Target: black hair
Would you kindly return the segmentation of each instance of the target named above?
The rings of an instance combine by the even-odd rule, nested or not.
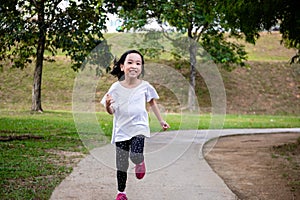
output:
[[[142,70],[141,75],[143,78],[144,74],[144,60],[143,56],[139,51],[135,50],[129,50],[125,52],[118,61],[114,60],[114,65],[112,71],[110,73],[115,76],[118,77],[118,80],[124,80],[124,71],[121,71],[121,65],[123,65],[127,56],[128,55],[132,53],[136,53],[140,55],[142,60]]]

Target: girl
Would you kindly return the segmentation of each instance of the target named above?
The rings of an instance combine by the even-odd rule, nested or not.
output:
[[[148,114],[146,108],[146,103],[148,101],[163,130],[166,130],[170,127],[167,122],[163,120],[155,100],[159,98],[159,97],[154,87],[146,81],[140,79],[144,74],[144,59],[140,52],[133,50],[129,50],[123,54],[112,70],[111,74],[118,77],[118,81],[112,84],[109,90],[102,100],[101,103],[105,106],[108,113],[114,115],[113,123],[112,144],[115,144],[116,148],[116,158],[117,176],[118,192],[116,200],[127,200],[125,190],[127,178],[127,172],[129,165],[129,158],[135,165],[135,173],[137,179],[142,179],[144,176],[146,171],[143,152],[145,137],[150,137],[150,132],[148,118]]]

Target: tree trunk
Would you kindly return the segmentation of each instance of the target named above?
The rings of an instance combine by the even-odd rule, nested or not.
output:
[[[43,112],[41,100],[41,92],[42,76],[43,62],[45,46],[45,36],[46,32],[44,18],[44,3],[43,1],[36,7],[38,11],[38,19],[39,37],[37,49],[36,60],[36,65],[34,73],[33,87],[32,92],[32,104],[31,111],[42,112]]]
[[[39,58],[37,57],[36,65],[34,73],[33,87],[32,92],[32,105],[31,109],[32,111],[43,112],[41,101],[41,91],[42,77],[42,73],[43,63],[39,60],[44,58]]]
[[[195,79],[196,73],[196,69],[195,67],[197,62],[196,58],[197,52],[197,46],[194,40],[190,38],[189,55],[190,53],[190,81],[189,79],[190,84],[188,96],[188,103],[190,111],[195,111],[197,110],[196,99],[195,88],[196,84]]]

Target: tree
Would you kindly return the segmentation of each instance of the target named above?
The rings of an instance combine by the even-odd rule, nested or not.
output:
[[[72,59],[72,68],[77,71],[81,66],[85,58],[91,50],[101,43],[103,37],[101,32],[104,30],[106,16],[101,4],[98,0],[89,0],[83,1],[71,0],[67,1],[63,0],[13,0],[9,1],[5,0],[0,0],[0,61],[9,60],[13,63],[13,67],[22,68],[35,61],[34,79],[32,93],[32,105],[31,110],[34,111],[42,112],[41,91],[43,62],[46,60],[51,61],[53,60],[44,56],[45,51],[49,51],[53,56],[57,54],[57,50],[60,49],[68,56]]]
[[[279,26],[279,30],[282,35],[282,44],[289,48],[296,48],[298,51],[296,55],[291,58],[291,63],[300,62],[299,55],[300,57],[300,15],[299,11],[300,7],[300,2],[297,0],[267,0],[263,1],[251,0],[238,0],[240,1],[223,0],[223,4],[217,9],[222,11],[224,19],[228,22],[228,25],[234,29],[238,29],[245,34],[246,40],[252,43],[255,43],[255,41],[259,36],[259,31],[264,30],[271,30],[275,26]]]
[[[215,63],[221,63],[229,70],[233,63],[243,66],[246,59],[246,53],[243,46],[225,40],[225,33],[231,31],[232,35],[236,36],[240,36],[237,29],[231,29],[223,19],[221,15],[216,8],[218,8],[218,1],[210,1],[200,0],[194,1],[168,0],[126,1],[120,1],[118,0],[113,2],[109,1],[104,1],[109,11],[114,12],[119,11],[120,17],[124,19],[125,25],[128,29],[133,28],[137,29],[142,27],[147,24],[148,19],[155,19],[162,27],[163,23],[168,23],[170,26],[175,27],[178,32],[185,33],[187,34],[188,38],[190,61],[190,80],[191,89],[189,93],[189,104],[190,110],[195,110],[195,101],[192,97],[195,90],[195,71],[197,51],[197,44],[200,44],[212,57]]]
[[[284,1],[279,1],[279,3],[277,7],[276,17],[278,21],[280,24],[280,31],[282,34],[282,38],[283,38],[282,42],[286,47],[291,48],[295,48],[298,50],[296,54],[296,55],[291,58],[291,63],[300,63],[300,15],[299,11],[300,7],[300,2],[297,0],[288,0]]]
[[[190,39],[197,42],[211,55],[213,60],[217,63],[221,63],[229,70],[233,63],[243,66],[246,58],[246,53],[242,46],[226,41],[223,33],[228,33],[232,36],[245,39],[246,41],[254,44],[259,37],[259,32],[263,30],[269,30],[274,26],[279,25],[282,36],[282,42],[286,47],[298,49],[297,55],[291,58],[291,63],[296,62],[300,63],[300,2],[297,0],[267,0],[263,1],[253,0],[239,0],[235,1],[229,0],[212,0],[208,1],[200,0],[193,1],[171,0],[147,0],[125,1],[117,0],[113,2],[109,1],[104,1],[109,11],[114,12],[118,11],[121,18],[125,19],[125,25],[128,28],[140,28],[147,24],[147,19],[155,19],[158,23],[162,24],[166,22],[170,25],[176,27],[177,31],[187,34]],[[193,65],[195,60],[193,56],[196,49],[190,48],[191,62],[190,79],[190,83],[193,88],[195,87],[194,74],[195,74]]]

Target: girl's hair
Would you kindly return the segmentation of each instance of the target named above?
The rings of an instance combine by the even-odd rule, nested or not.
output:
[[[142,70],[141,75],[143,78],[144,74],[144,60],[143,56],[139,51],[135,50],[129,50],[125,52],[118,61],[114,60],[114,65],[112,71],[110,73],[115,76],[118,77],[118,80],[124,80],[124,71],[121,71],[121,64],[123,65],[127,56],[128,55],[132,53],[136,53],[140,55],[142,60]]]

